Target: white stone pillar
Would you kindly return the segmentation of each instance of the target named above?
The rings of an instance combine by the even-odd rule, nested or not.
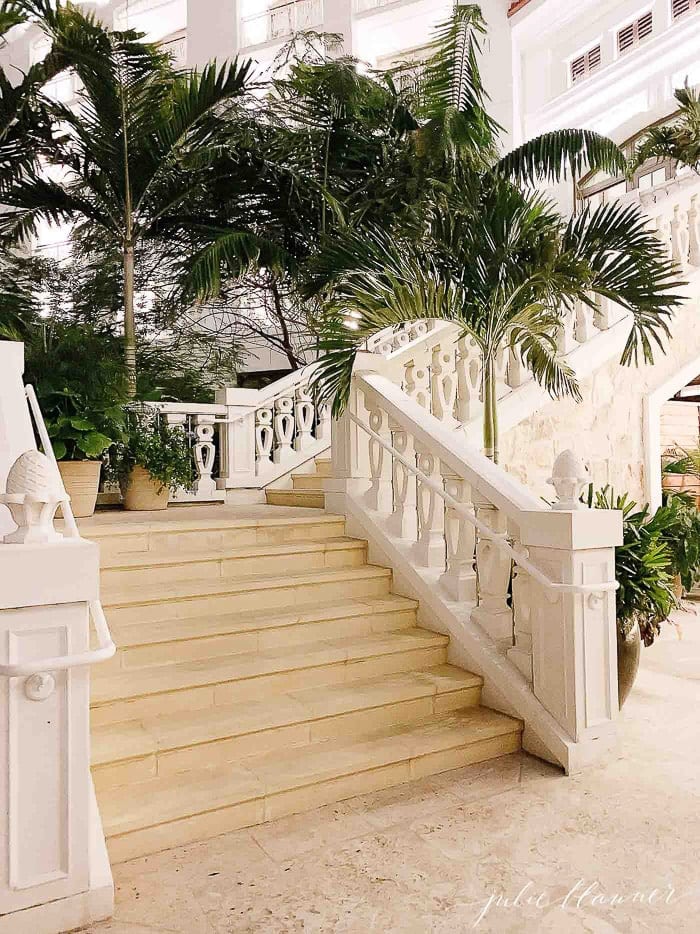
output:
[[[616,722],[618,715],[616,628],[616,599],[614,591],[581,594],[551,592],[531,577],[529,583],[531,596],[530,617],[532,634],[533,692],[577,744],[571,747],[569,770],[573,771],[607,754],[617,741]],[[571,584],[609,583],[614,581],[615,546],[622,544],[622,515],[617,511],[579,509],[529,512],[523,513],[521,525],[521,545],[527,549],[530,561],[553,581]]]
[[[255,418],[259,395],[258,391],[253,389],[228,388],[216,391],[215,402],[227,406],[226,423],[220,426],[220,456],[219,475],[216,482],[218,489],[231,490],[257,487],[256,472],[256,425]]]
[[[0,934],[58,934],[111,916],[113,905],[113,886],[90,776],[89,697],[89,667],[77,667],[66,671],[49,669],[31,677],[0,677],[0,857]],[[66,540],[51,545],[0,545],[0,665],[15,665],[86,652],[89,648],[89,601],[98,598],[99,558],[97,545],[81,540]]]

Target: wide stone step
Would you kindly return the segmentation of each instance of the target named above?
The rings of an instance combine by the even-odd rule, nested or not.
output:
[[[304,491],[323,492],[323,478],[317,474],[292,474],[293,491]]]
[[[267,504],[269,505],[314,508],[323,509],[325,505],[325,494],[319,490],[285,490],[269,489],[265,491]]]
[[[183,518],[176,517],[171,506],[165,513],[164,518],[139,521],[128,514],[117,514],[122,521],[102,518],[98,513],[93,519],[79,521],[83,537],[99,542],[102,555],[136,552],[175,553],[181,550],[187,553],[199,550],[222,550],[253,545],[265,545],[335,538],[344,534],[345,520],[342,516],[325,515],[315,511],[308,515],[275,515],[267,517],[263,514],[234,519],[223,514],[221,518],[201,518],[200,510],[191,518],[187,517],[188,509],[183,509]],[[225,513],[226,507],[221,507],[220,512]]]
[[[91,690],[92,721],[97,725],[230,704],[310,687],[340,684],[445,664],[448,636],[421,629],[411,629],[346,639],[339,639],[293,647],[277,647],[263,651],[129,670],[101,675],[99,667],[95,668]]]
[[[110,665],[113,669],[140,667],[265,649],[409,628],[416,625],[416,601],[390,594],[386,597],[369,598],[303,606],[291,611],[262,613],[258,611],[155,621],[145,626],[141,623],[112,624],[112,634],[119,649],[115,658],[100,666],[100,674]]]
[[[109,588],[177,582],[186,579],[234,579],[269,574],[275,576],[299,573],[316,569],[363,566],[366,562],[367,542],[343,536],[319,541],[310,540],[280,544],[259,544],[223,550],[201,550],[189,553],[183,551],[163,554],[118,554],[106,555],[102,563],[101,580],[103,587]]]
[[[110,856],[116,862],[209,837],[425,776],[516,751],[520,747],[520,722],[480,706],[355,737],[344,738],[241,758],[238,763],[211,769],[195,770],[101,791],[100,805]]]
[[[105,586],[102,592],[102,600],[110,623],[139,622],[143,624],[158,620],[222,614],[232,610],[269,612],[317,603],[330,603],[339,599],[386,596],[390,590],[392,572],[388,569],[365,565],[357,568],[326,569],[293,575],[243,578],[238,580],[211,580],[187,579],[167,584],[143,585],[135,587]]]
[[[482,681],[480,677],[448,665],[349,684],[301,690],[236,705],[172,714],[98,727],[92,733],[93,776],[99,789],[200,768],[204,762],[210,767],[240,760],[244,756],[324,741],[336,737],[356,735],[479,704]]]

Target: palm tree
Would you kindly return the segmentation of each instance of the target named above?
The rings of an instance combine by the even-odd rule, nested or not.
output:
[[[687,86],[675,90],[675,97],[679,105],[679,113],[676,119],[669,124],[652,127],[648,130],[639,144],[634,154],[631,165],[632,172],[653,157],[659,160],[671,159],[700,173],[700,94]]]
[[[625,165],[624,155],[612,141],[585,130],[561,130],[535,139],[497,159],[497,125],[489,118],[477,58],[484,26],[478,6],[457,7],[451,20],[441,28],[418,89],[419,126],[412,138],[415,168],[424,194],[413,213],[423,220],[409,235],[396,227],[342,231],[323,251],[307,290],[326,295],[326,314],[322,324],[324,355],[316,379],[321,394],[333,398],[337,414],[347,399],[355,354],[369,336],[385,326],[420,318],[449,319],[473,337],[483,356],[484,449],[488,457],[499,458],[495,360],[509,346],[553,396],[580,395],[573,371],[557,356],[557,329],[576,300],[593,306],[595,295],[615,300],[632,313],[633,325],[622,361],[653,360],[653,345],[662,346],[677,297],[671,294],[675,271],[637,208],[608,205],[565,221],[552,204],[532,191],[536,180],[558,181],[566,171],[578,175],[584,166],[618,173]]]
[[[19,0],[10,7],[33,17],[52,40],[52,52],[72,68],[81,84],[78,106],[74,111],[55,103],[43,102],[51,111],[55,138],[40,150],[51,174],[32,164],[0,192],[0,198],[7,208],[0,216],[0,233],[8,244],[26,242],[35,236],[40,222],[80,224],[102,234],[107,247],[120,251],[123,272],[125,356],[133,394],[136,384],[136,341],[134,307],[135,257],[144,245],[161,244],[166,251],[180,238],[186,243],[190,232],[208,224],[204,194],[217,181],[212,166],[214,154],[230,143],[231,112],[241,101],[249,83],[251,63],[210,64],[200,72],[175,73],[168,55],[133,31],[114,32],[101,25],[92,14],[84,14],[71,5],[51,0]]]
[[[317,266],[320,279],[334,279],[324,318],[324,351],[317,379],[322,396],[333,397],[336,414],[347,398],[355,355],[367,339],[380,329],[410,320],[436,318],[451,321],[473,338],[483,358],[484,454],[498,461],[498,427],[495,362],[505,347],[511,350],[554,397],[581,395],[573,370],[558,356],[557,335],[565,314],[579,301],[595,308],[595,295],[615,300],[632,313],[633,323],[623,360],[652,359],[652,344],[662,345],[676,298],[668,290],[674,285],[674,266],[635,208],[611,204],[566,220],[539,194],[524,192],[505,179],[479,174],[477,185],[458,184],[443,203],[432,207],[422,240],[397,236],[395,232],[376,227],[348,231],[330,244]]]

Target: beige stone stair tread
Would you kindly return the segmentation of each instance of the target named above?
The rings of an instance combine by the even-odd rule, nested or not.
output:
[[[267,502],[272,505],[288,505],[322,509],[325,504],[325,494],[320,488],[316,490],[266,490],[266,494]]]
[[[478,676],[448,665],[418,671],[402,673],[347,685],[327,686],[321,693],[315,688],[275,695],[267,699],[149,718],[94,728],[92,732],[92,765],[101,765],[252,733],[359,711],[369,711],[376,708],[416,699],[481,687],[482,679]]]
[[[291,588],[301,585],[383,578],[391,578],[391,570],[372,565],[364,565],[359,567],[332,569],[316,569],[309,573],[282,575],[274,578],[268,574],[261,576],[247,576],[236,579],[189,578],[166,584],[159,582],[150,587],[139,585],[129,587],[119,584],[107,585],[102,588],[102,601],[105,607],[169,602],[173,600],[193,598],[244,591],[263,590],[285,586]]]
[[[234,560],[238,558],[275,556],[284,556],[290,554],[308,553],[366,548],[366,541],[348,536],[339,536],[326,539],[284,543],[276,545],[248,545],[240,548],[207,550],[197,552],[175,551],[168,553],[117,553],[104,556],[101,565],[103,570],[141,569],[151,567]]]
[[[101,810],[106,834],[113,836],[256,799],[289,791],[451,749],[461,748],[493,738],[521,733],[521,723],[511,718],[481,706],[445,716],[383,730],[353,739],[335,740],[241,759],[238,764],[212,769],[204,769],[112,789],[102,797]]]
[[[272,610],[267,614],[260,611],[248,611],[240,613],[213,614],[202,617],[175,618],[147,623],[118,623],[111,625],[113,636],[119,648],[148,645],[265,630],[316,622],[321,623],[371,614],[386,614],[417,609],[417,601],[397,595],[391,594],[387,597],[348,599],[331,603],[319,603],[300,605],[287,612],[277,614]]]
[[[92,683],[92,706],[116,700],[146,696],[205,685],[210,685],[258,677],[269,674],[355,661],[385,655],[447,645],[449,637],[421,629],[410,629],[386,633],[271,649],[216,658],[208,658],[146,668],[133,669],[100,677],[98,668]]]
[[[326,513],[309,515],[290,515],[270,517],[255,516],[238,518],[228,517],[205,519],[199,517],[176,519],[172,518],[172,509],[168,509],[160,520],[143,521],[133,520],[128,522],[129,514],[119,513],[120,522],[112,521],[100,521],[99,515],[88,521],[83,520],[79,523],[85,538],[104,536],[128,536],[141,533],[170,533],[182,531],[216,531],[220,530],[282,527],[290,525],[314,525],[320,523],[335,524],[346,521],[344,516]]]

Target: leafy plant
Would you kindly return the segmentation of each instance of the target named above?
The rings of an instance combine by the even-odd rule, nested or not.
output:
[[[181,487],[190,488],[194,479],[192,456],[185,432],[181,428],[169,426],[156,410],[145,405],[141,405],[136,408],[130,407],[127,411],[127,427],[124,439],[118,442],[110,449],[106,475],[111,480],[116,480],[124,487],[130,483],[134,466],[142,466],[160,486],[161,491],[165,486],[173,492]]]
[[[35,388],[57,459],[62,460],[100,459],[110,445],[121,436],[124,426],[123,404],[127,397],[127,376],[118,340],[108,333],[85,326],[52,321],[30,325],[25,337],[25,377]]]
[[[619,584],[616,594],[618,627],[627,634],[631,625],[638,624],[645,646],[651,645],[661,630],[661,625],[678,604],[673,589],[673,576],[677,568],[677,559],[669,540],[678,528],[679,519],[675,509],[660,509],[651,517],[648,504],[639,509],[626,493],[619,495],[608,485],[595,492],[591,483],[584,500],[590,508],[621,510],[623,517],[623,544],[615,549],[615,576]]]
[[[669,124],[653,127],[649,129],[636,149],[630,171],[637,169],[649,159],[655,158],[659,161],[670,158],[685,166],[689,167],[696,172],[700,172],[700,94],[687,86],[675,90],[674,94],[679,106],[679,116]]]
[[[695,502],[695,498],[682,493],[668,492],[664,496],[664,505],[657,511],[655,518],[666,528],[662,536],[669,546],[673,559],[673,572],[679,576],[685,593],[689,593],[700,580],[700,517]]]

